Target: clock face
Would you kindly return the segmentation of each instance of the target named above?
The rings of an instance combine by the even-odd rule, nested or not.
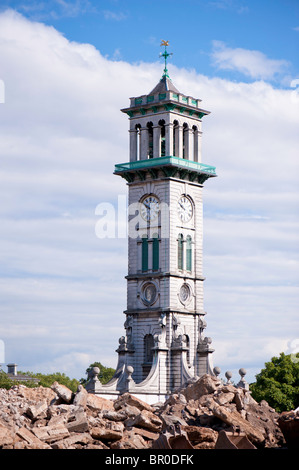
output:
[[[157,218],[160,208],[158,199],[154,196],[148,196],[142,201],[141,205],[140,212],[143,219],[147,221],[153,220]]]
[[[182,222],[187,222],[191,220],[193,213],[193,209],[192,204],[190,200],[187,196],[183,195],[179,198],[177,207],[178,215],[179,217]]]

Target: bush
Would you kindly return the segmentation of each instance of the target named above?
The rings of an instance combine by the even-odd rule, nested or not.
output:
[[[278,412],[289,411],[295,409],[299,406],[299,353],[287,355],[281,353],[279,357],[273,357],[270,362],[265,363],[265,367],[260,373],[256,375],[256,382],[250,385],[250,389],[252,393],[252,397],[257,401],[265,400]]]
[[[15,383],[11,380],[9,378],[5,372],[1,370],[0,371],[0,388],[9,390],[14,384]]]

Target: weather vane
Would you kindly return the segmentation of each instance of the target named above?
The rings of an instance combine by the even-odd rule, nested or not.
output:
[[[164,52],[162,53],[160,53],[159,57],[164,57],[165,63],[165,65],[163,77],[167,77],[169,78],[167,66],[167,58],[172,55],[172,53],[168,53],[166,48],[169,46],[169,41],[161,40],[161,42],[160,46],[164,46],[165,48]]]

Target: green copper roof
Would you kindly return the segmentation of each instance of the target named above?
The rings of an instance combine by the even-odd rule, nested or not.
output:
[[[167,156],[165,157],[161,157],[135,161],[123,163],[115,165],[115,173],[118,174],[124,172],[146,169],[157,168],[163,166],[174,166],[183,169],[194,171],[200,173],[204,173],[210,176],[216,176],[216,168],[212,166],[197,162],[188,160],[173,156]]]

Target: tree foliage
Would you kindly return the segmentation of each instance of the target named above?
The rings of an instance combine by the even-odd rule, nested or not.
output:
[[[12,380],[10,380],[6,373],[4,371],[0,370],[0,388],[9,390],[13,385],[14,384]]]
[[[91,371],[93,367],[98,367],[100,370],[100,374],[99,372],[98,377],[102,384],[105,384],[110,381],[113,376],[115,372],[115,369],[103,366],[100,362],[93,362],[86,370],[86,374],[88,375],[90,371]],[[88,381],[85,379],[81,379],[80,383],[84,384]]]
[[[18,374],[23,375],[29,376],[33,378],[38,379],[38,382],[32,380],[28,380],[25,382],[21,380],[10,379],[8,375],[4,372],[0,370],[0,388],[10,389],[14,385],[22,384],[29,388],[41,386],[50,388],[55,381],[66,386],[75,393],[80,382],[76,379],[71,379],[64,374],[58,372],[51,374],[47,374],[28,372],[23,372],[19,371]]]
[[[295,409],[299,406],[299,353],[286,355],[282,352],[279,357],[273,357],[270,362],[265,363],[265,367],[260,373],[256,375],[256,382],[250,385],[250,389],[252,393],[252,397],[258,402],[265,400],[278,412],[287,411]]]
[[[30,372],[26,373],[32,377],[39,379],[38,386],[49,387],[56,381],[60,384],[64,385],[74,392],[76,392],[80,383],[79,380],[75,379],[71,379],[63,373],[55,372],[57,373],[49,374],[44,374],[38,373],[34,374]]]

